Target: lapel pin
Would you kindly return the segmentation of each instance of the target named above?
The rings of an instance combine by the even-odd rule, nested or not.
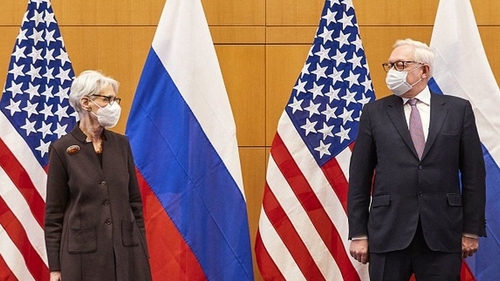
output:
[[[80,151],[80,147],[77,145],[72,145],[68,147],[66,151],[67,151],[68,154],[72,155],[78,153]]]

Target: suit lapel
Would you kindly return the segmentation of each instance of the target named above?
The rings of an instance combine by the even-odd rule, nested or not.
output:
[[[446,102],[441,95],[431,93],[430,121],[429,126],[429,130],[427,139],[422,158],[423,159],[431,148],[434,143],[441,128],[444,122],[446,116],[448,112],[448,108],[446,106]]]
[[[394,96],[388,101],[387,108],[388,106],[387,113],[394,126],[408,147],[414,154],[418,159],[418,155],[414,147],[408,127],[406,122],[406,118],[404,112],[402,98]]]

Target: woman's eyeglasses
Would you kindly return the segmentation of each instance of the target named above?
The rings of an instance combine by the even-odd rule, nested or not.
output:
[[[114,96],[108,96],[96,94],[94,94],[90,96],[95,96],[103,98],[105,101],[111,105],[113,105],[116,101],[119,105],[121,101],[121,98]]]

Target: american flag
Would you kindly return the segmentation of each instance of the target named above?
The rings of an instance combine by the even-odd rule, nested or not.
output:
[[[326,0],[315,38],[304,66],[293,88],[291,96],[279,121],[276,135],[272,143],[255,250],[259,268],[264,280],[368,280],[367,268],[350,257],[346,209],[348,180],[348,169],[352,146],[358,133],[359,119],[363,106],[375,98],[353,6],[351,0]]]
[[[48,151],[50,143],[64,135],[73,127],[76,121],[76,115],[68,101],[68,93],[74,74],[60,31],[49,0],[30,0],[20,28],[11,58],[9,68],[0,103],[0,254],[0,280],[48,280],[49,274],[46,255],[43,229],[46,187],[46,170],[48,162]]]

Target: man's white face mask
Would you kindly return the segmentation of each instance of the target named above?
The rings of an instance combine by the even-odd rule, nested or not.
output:
[[[421,67],[422,66],[420,66],[408,71],[399,71],[393,68],[390,69],[387,73],[386,80],[386,84],[388,88],[392,91],[394,95],[399,96],[400,96],[412,89],[411,88],[422,80],[422,78],[419,79],[419,80],[412,84],[410,84],[406,81],[408,73],[412,72],[417,69]]]

